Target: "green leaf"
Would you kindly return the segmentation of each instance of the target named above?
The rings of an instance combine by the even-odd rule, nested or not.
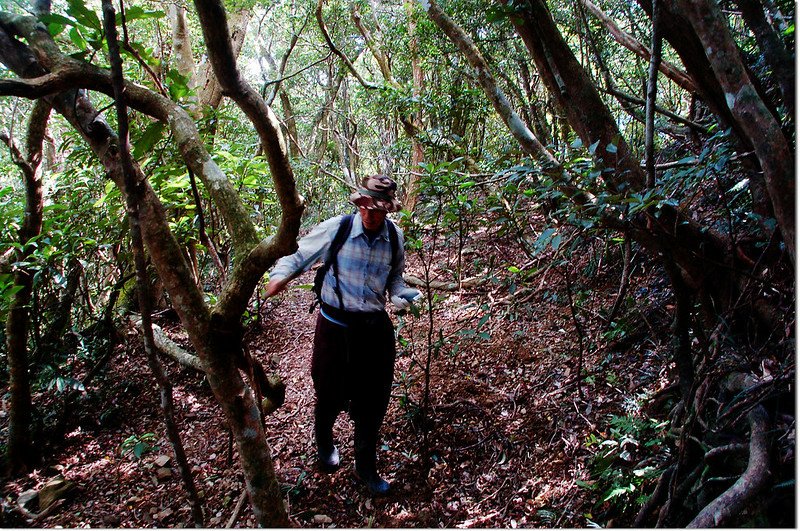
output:
[[[133,156],[135,159],[139,159],[144,155],[149,153],[153,147],[161,138],[165,125],[161,122],[153,122],[147,127],[142,135],[134,145]]]
[[[78,23],[96,30],[101,31],[101,24],[97,15],[94,11],[87,8],[83,0],[68,0],[68,4],[69,6],[66,11],[69,15],[73,16]]]
[[[592,154],[594,154],[599,144],[599,140],[589,146],[588,151]]]
[[[555,234],[550,243],[553,249],[557,251],[559,247],[562,240],[562,236],[560,233],[556,233],[558,234]]]
[[[509,268],[508,266],[508,271],[515,274],[520,273],[521,271],[518,267],[514,266],[510,266]]]
[[[617,146],[612,143],[609,143],[606,147],[606,151],[609,153],[617,153]]]
[[[79,30],[75,27],[70,29],[69,34],[70,39],[75,46],[80,49],[84,50],[88,48],[88,44],[81,34]]]
[[[39,17],[39,20],[46,24],[58,24],[68,26],[73,26],[77,24],[74,20],[59,14],[44,14]]]
[[[131,6],[126,9],[125,14],[126,21],[130,21],[140,19],[156,19],[165,17],[165,12],[160,10],[152,11],[147,11],[139,6]],[[116,22],[118,25],[122,23],[121,17],[121,13],[116,13]]]
[[[140,458],[147,450],[149,447],[149,445],[141,441],[136,443],[133,450],[134,455],[136,458]]]

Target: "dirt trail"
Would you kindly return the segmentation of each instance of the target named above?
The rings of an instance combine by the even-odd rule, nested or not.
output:
[[[379,467],[393,486],[392,495],[372,500],[353,476],[352,425],[343,413],[334,427],[344,466],[331,475],[316,470],[312,435],[313,391],[309,372],[314,316],[307,313],[312,293],[299,287],[263,303],[260,322],[251,324],[245,337],[251,353],[270,371],[277,370],[287,383],[286,403],[265,423],[278,475],[284,487],[292,524],[299,527],[493,527],[585,527],[589,493],[574,482],[588,479],[586,437],[597,431],[608,411],[620,408],[621,397],[641,383],[641,371],[618,369],[616,383],[584,384],[585,399],[578,398],[575,380],[577,346],[568,307],[554,302],[513,306],[496,303],[490,315],[478,305],[487,298],[487,293],[446,294],[437,309],[434,330],[449,340],[432,360],[430,384],[431,408],[427,416],[429,463],[424,458],[423,432],[417,406],[421,404],[427,333],[426,320],[405,318],[399,332],[406,342],[399,348],[392,399],[382,433]],[[83,397],[71,426],[45,467],[4,487],[4,503],[8,508],[24,490],[38,487],[58,473],[76,485],[74,493],[51,514],[33,523],[36,527],[168,527],[189,526],[189,510],[176,469],[155,464],[160,455],[170,455],[158,409],[158,393],[146,368],[138,337],[132,330],[96,387]],[[208,526],[223,527],[230,522],[244,485],[223,417],[201,375],[167,361],[173,381],[186,450],[205,503]],[[138,460],[122,443],[143,440],[148,432],[156,435]],[[252,527],[255,521],[246,503],[235,519],[235,527]],[[6,525],[25,525],[8,515]],[[586,367],[596,366],[598,360],[586,359]],[[307,274],[293,284],[312,281]],[[175,325],[169,332],[180,341]],[[53,394],[34,397],[42,402]]]

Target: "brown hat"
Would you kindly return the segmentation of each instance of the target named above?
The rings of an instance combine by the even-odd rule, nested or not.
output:
[[[402,205],[395,197],[397,186],[394,180],[385,175],[378,174],[362,178],[362,187],[355,192],[350,197],[350,201],[356,205],[363,208],[382,210],[388,212],[395,212],[401,209]]]

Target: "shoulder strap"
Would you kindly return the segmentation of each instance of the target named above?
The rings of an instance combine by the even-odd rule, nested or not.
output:
[[[337,282],[334,289],[339,299],[340,307],[343,307],[342,297],[340,288],[338,284],[338,268],[336,258],[352,228],[353,214],[343,216],[329,248],[322,266],[317,271],[315,275],[313,290],[317,298],[309,310],[311,313],[317,304],[321,302],[321,293],[324,280],[328,270],[333,266]]]
[[[391,258],[389,274],[384,291],[387,291],[389,287],[389,281],[393,269],[397,266],[399,258],[399,237],[397,233],[397,229],[392,221],[391,222],[387,217],[386,222],[388,230],[391,250]]]

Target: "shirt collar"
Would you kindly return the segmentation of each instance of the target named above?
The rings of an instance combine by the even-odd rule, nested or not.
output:
[[[359,213],[355,213],[354,216],[352,227],[350,235],[350,238],[356,238],[362,235],[366,237],[363,226],[361,216]],[[384,240],[388,241],[389,239],[387,223],[384,222],[379,232],[378,237]]]

